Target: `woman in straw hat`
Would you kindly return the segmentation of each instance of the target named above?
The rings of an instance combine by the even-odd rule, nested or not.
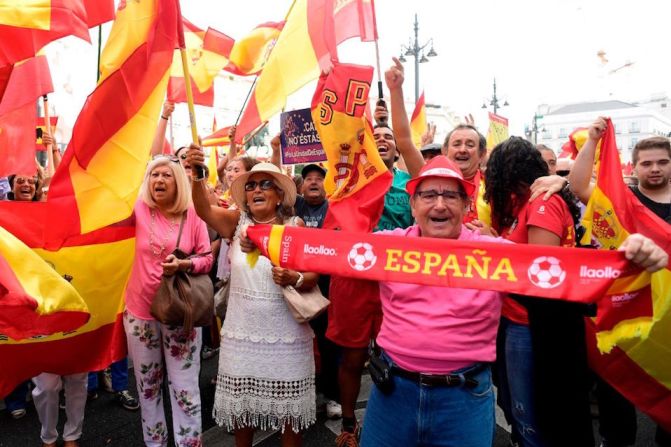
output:
[[[236,446],[251,446],[255,428],[266,429],[282,429],[282,446],[300,446],[301,432],[314,422],[316,417],[313,348],[313,334],[309,324],[299,324],[292,316],[283,299],[282,286],[291,285],[300,290],[312,288],[317,283],[318,274],[274,267],[267,258],[244,254],[240,248],[240,237],[247,225],[268,224],[304,226],[302,220],[292,215],[297,192],[293,181],[271,163],[260,163],[234,180],[231,186],[231,196],[240,208],[234,210],[211,206],[208,200],[204,181],[193,178],[192,189],[193,201],[198,215],[225,238],[232,238],[231,251],[231,287],[227,313],[221,333],[221,349],[213,415],[218,424],[235,431]],[[188,153],[188,161],[192,167],[204,166],[204,155],[198,146],[192,145]]]

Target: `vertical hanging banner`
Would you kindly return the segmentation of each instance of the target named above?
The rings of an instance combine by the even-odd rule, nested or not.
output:
[[[487,140],[487,149],[490,150],[500,143],[506,140],[509,136],[508,119],[490,112],[489,113],[489,127],[486,140]]]
[[[392,177],[382,160],[375,144],[371,124],[363,116],[367,106],[373,72],[373,67],[336,63],[330,73],[321,77],[312,102],[312,116],[326,154],[328,167],[325,182],[325,188],[329,198],[329,208],[324,226],[328,228],[337,228],[355,231],[370,232],[378,221],[384,206],[384,196],[389,188]]]
[[[322,147],[320,138],[312,119],[311,109],[302,109],[282,113],[280,119],[280,127],[281,131],[280,138],[282,154],[282,164],[289,165],[289,164],[316,163],[326,160],[326,156]]]

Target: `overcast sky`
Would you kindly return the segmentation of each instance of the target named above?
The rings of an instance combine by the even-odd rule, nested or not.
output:
[[[538,105],[613,99],[633,101],[647,98],[654,94],[669,92],[671,61],[669,54],[668,21],[671,16],[671,2],[663,0],[588,0],[469,0],[460,2],[439,0],[376,0],[381,63],[383,72],[391,63],[391,56],[399,56],[401,44],[408,44],[413,34],[414,13],[419,17],[419,43],[423,44],[432,38],[437,56],[428,63],[420,65],[420,90],[425,90],[427,102],[447,106],[460,115],[474,113],[478,126],[486,128],[486,115],[481,106],[491,98],[493,77],[497,79],[497,93],[502,103],[505,99],[511,104],[498,112],[510,119],[511,133],[520,134],[531,119]],[[200,27],[212,26],[234,38],[240,38],[259,23],[283,20],[291,2],[287,0],[191,0],[182,2],[183,15]],[[375,65],[374,44],[352,40],[339,47],[340,61]],[[89,65],[59,76],[58,88],[67,83],[76,90],[86,90],[95,71]],[[83,49],[84,45],[77,41],[72,55],[61,55],[63,66],[52,67],[52,71],[64,72],[73,60],[78,62],[95,57],[95,48]],[[308,107],[315,85],[289,99],[289,108]],[[407,57],[405,94],[414,100],[414,59]],[[93,39],[97,41],[97,31],[92,31]]]

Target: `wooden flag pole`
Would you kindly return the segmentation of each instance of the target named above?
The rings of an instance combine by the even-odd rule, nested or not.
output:
[[[182,64],[185,84],[186,95],[190,121],[192,140],[193,144],[199,144],[198,135],[192,89],[188,64],[182,18],[180,4],[179,0],[176,0],[178,15],[178,24],[177,28],[178,32],[178,41]],[[204,168],[196,166],[195,169],[197,179],[204,179]]]
[[[52,177],[55,171],[54,165],[53,148],[52,144],[48,144],[46,147],[47,155],[47,160],[46,177],[48,178]],[[50,114],[48,104],[48,98],[46,94],[42,96],[43,101],[44,115],[45,126],[45,130],[43,133],[47,132],[51,137]]]

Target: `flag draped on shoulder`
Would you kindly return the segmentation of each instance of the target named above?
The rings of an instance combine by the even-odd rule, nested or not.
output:
[[[325,228],[337,228],[345,230],[367,232],[371,231],[381,216],[384,205],[384,197],[391,183],[392,176],[381,159],[374,141],[372,126],[363,116],[368,100],[373,72],[373,67],[367,67],[336,63],[330,73],[321,77],[312,102],[312,117],[319,134],[327,159],[327,175],[325,181],[325,188],[329,197],[329,207],[324,225]]]
[[[0,66],[12,64],[20,60],[34,56],[40,48],[52,41],[68,35],[73,35],[89,42],[89,29],[114,18],[114,0],[33,0],[29,2],[0,2]]]
[[[165,92],[173,51],[177,44],[177,10],[175,0],[134,0],[120,3],[116,19],[101,58],[101,80],[86,102],[75,124],[72,139],[52,180],[47,202],[0,202],[0,225],[36,252],[59,276],[68,278],[85,303],[90,319],[76,330],[46,325],[39,335],[21,331],[0,321],[0,357],[13,359],[0,370],[0,396],[5,395],[19,382],[45,371],[62,374],[99,370],[126,355],[122,321],[123,292],[133,262],[135,225],[129,218],[145,171]],[[41,312],[39,297],[32,293],[15,312],[23,312],[26,319],[38,317],[29,313]],[[61,316],[73,309],[67,300],[51,300],[48,313]],[[10,302],[0,295],[0,314],[4,314]]]
[[[34,135],[35,129],[36,100],[41,96],[47,93],[54,92],[48,64],[46,57],[42,55],[24,60],[13,65],[4,67],[4,81],[0,78],[0,177],[18,173],[32,175],[36,172]]]
[[[632,278],[618,278],[603,299],[598,302],[597,318],[588,321],[588,343],[591,365],[600,375],[640,409],[647,413],[667,430],[671,432],[671,367],[671,337],[671,271],[668,267],[653,274],[644,272]],[[671,226],[647,209],[624,184],[612,121],[608,120],[598,157],[599,165],[596,185],[585,212],[583,223],[588,230],[586,237],[592,237],[604,249],[616,249],[631,233],[640,233],[652,239],[671,255]]]
[[[421,138],[427,129],[427,122],[424,91],[422,93],[417,102],[411,117],[410,125],[413,143],[417,148],[421,148]]]
[[[295,0],[285,24],[263,68],[237,128],[236,143],[242,142],[245,136],[251,133],[283,108],[289,95],[331,68],[333,61],[337,61],[337,45],[345,40],[358,36],[364,41],[373,41],[376,36],[374,16],[374,6],[372,0]]]

